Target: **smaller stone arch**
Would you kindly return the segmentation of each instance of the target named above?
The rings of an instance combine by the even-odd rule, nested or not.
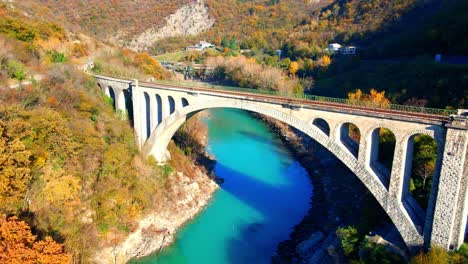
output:
[[[155,95],[156,101],[156,126],[160,124],[163,120],[163,101],[160,95],[158,94]]]
[[[151,134],[151,102],[149,94],[146,92],[144,92],[144,113],[145,118],[143,118],[143,126],[145,133],[145,137],[143,142],[145,142],[147,138],[149,138]]]
[[[106,90],[105,91],[106,96],[107,96],[112,99],[112,103],[114,110],[116,109],[116,105],[117,103],[116,98],[117,100],[116,95],[114,90],[111,86],[107,86]]]
[[[358,158],[359,149],[360,145],[361,137],[361,132],[358,126],[350,122],[346,122],[339,125],[338,134],[338,139],[345,148],[356,158]]]
[[[330,130],[331,132],[330,126],[326,120],[322,118],[315,118],[312,122],[312,124],[320,129],[325,135],[330,136]]]
[[[368,144],[366,156],[366,160],[367,164],[380,180],[387,190],[389,189],[390,178],[393,164],[393,160],[395,155],[396,137],[394,132],[390,129],[383,126],[378,126],[370,129],[366,137],[366,143]]]
[[[168,96],[169,108],[169,115],[174,113],[176,108],[176,106],[174,98],[172,96]]]
[[[187,99],[183,97],[182,96],[181,101],[182,107],[185,107],[189,105],[189,103]]]
[[[423,233],[427,233],[426,228],[430,228],[430,223],[426,220],[427,211],[431,206],[431,197],[437,190],[436,186],[430,184],[427,180],[430,178],[430,181],[437,181],[442,161],[442,149],[440,143],[436,140],[434,131],[428,130],[417,130],[407,134],[403,139],[402,143],[404,156],[402,163],[402,186],[400,196],[406,211],[416,225],[421,227]],[[434,156],[433,164],[427,166],[418,163],[422,160],[416,160],[415,154],[419,151],[428,152],[422,155],[426,156],[430,151]],[[426,175],[421,175],[423,182],[422,190],[419,181],[419,177],[414,177],[415,170],[420,171]],[[421,140],[418,145],[416,141],[418,136]],[[423,195],[424,189],[429,195]],[[416,169],[416,166],[422,166]],[[425,189],[426,186],[431,189]],[[413,179],[413,184],[410,183]]]
[[[129,120],[131,126],[133,127],[134,125],[133,107],[133,103],[131,91],[127,89],[124,89],[123,91],[123,95],[125,102],[125,106],[126,112],[128,116],[128,120]]]

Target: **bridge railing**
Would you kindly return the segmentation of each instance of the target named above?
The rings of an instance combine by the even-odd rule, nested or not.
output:
[[[276,96],[284,98],[308,100],[331,103],[350,105],[373,109],[389,109],[404,112],[410,112],[444,116],[448,116],[452,114],[456,114],[456,110],[446,109],[441,109],[394,104],[379,104],[363,101],[328,97],[312,95],[301,93],[283,93],[276,91],[255,89],[227,86],[216,85],[207,83],[183,81],[155,80],[154,83],[174,85],[191,88],[206,88],[216,90],[230,91],[243,93]]]

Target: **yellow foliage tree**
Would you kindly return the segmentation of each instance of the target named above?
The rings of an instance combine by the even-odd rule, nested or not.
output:
[[[445,249],[437,247],[433,247],[429,252],[425,253],[421,253],[417,255],[412,259],[410,263],[413,264],[444,264],[449,263],[449,255],[447,251]]]
[[[384,108],[389,108],[390,106],[390,101],[389,99],[385,97],[385,91],[378,92],[377,90],[373,89],[370,90],[370,94],[363,93],[360,89],[357,89],[356,91],[348,93],[348,99],[350,103],[361,105],[377,107]]]
[[[10,212],[14,211],[20,208],[23,201],[26,195],[27,189],[31,179],[31,172],[29,167],[31,152],[25,148],[24,144],[18,139],[13,139],[7,129],[6,124],[0,120],[0,199],[3,204],[3,208]]]
[[[291,62],[289,66],[289,71],[292,77],[294,78],[296,73],[297,72],[299,68],[299,64],[298,63],[294,61],[295,62]]]
[[[332,61],[330,57],[331,56],[325,55],[321,57],[318,61],[319,65],[323,67],[328,67],[331,63]]]
[[[80,183],[78,179],[70,175],[64,175],[63,171],[55,171],[50,168],[46,168],[43,178],[45,182],[45,186],[43,192],[45,194],[45,198],[48,204],[58,204],[66,206],[70,206],[71,204],[78,199],[81,188]]]

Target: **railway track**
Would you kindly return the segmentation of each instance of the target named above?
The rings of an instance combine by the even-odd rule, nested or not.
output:
[[[320,109],[324,109],[337,111],[344,110],[350,112],[355,112],[386,116],[387,117],[394,117],[420,119],[445,123],[450,121],[450,116],[425,113],[382,108],[377,108],[341,103],[328,102],[310,99],[290,98],[273,95],[237,91],[223,90],[214,88],[194,87],[181,85],[163,84],[159,84],[144,82],[140,82],[140,86],[168,89],[168,90],[181,89],[188,90],[191,92],[204,92],[215,93],[221,95],[230,95],[247,97],[246,99],[279,103],[284,105],[288,105],[292,107],[299,107],[306,106]]]

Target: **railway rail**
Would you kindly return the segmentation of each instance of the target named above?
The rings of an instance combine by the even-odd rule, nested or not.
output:
[[[360,102],[349,102],[344,99],[331,98],[306,95],[302,98],[282,96],[277,94],[272,94],[268,91],[260,91],[252,89],[238,88],[231,89],[228,87],[216,86],[212,85],[207,87],[187,85],[186,83],[174,83],[157,81],[153,83],[147,82],[138,82],[143,86],[148,87],[161,88],[171,90],[188,90],[192,93],[202,92],[215,93],[222,95],[229,95],[246,97],[246,99],[273,102],[281,104],[293,108],[306,106],[309,107],[323,109],[325,108],[330,110],[341,111],[345,110],[351,112],[367,113],[380,115],[407,118],[420,119],[445,123],[451,121],[451,115],[456,111],[450,110],[402,106],[400,105],[391,105],[387,108],[368,105],[360,105]],[[410,109],[409,111],[400,110],[390,108],[393,106]],[[339,101],[335,102],[326,101],[327,99]]]

